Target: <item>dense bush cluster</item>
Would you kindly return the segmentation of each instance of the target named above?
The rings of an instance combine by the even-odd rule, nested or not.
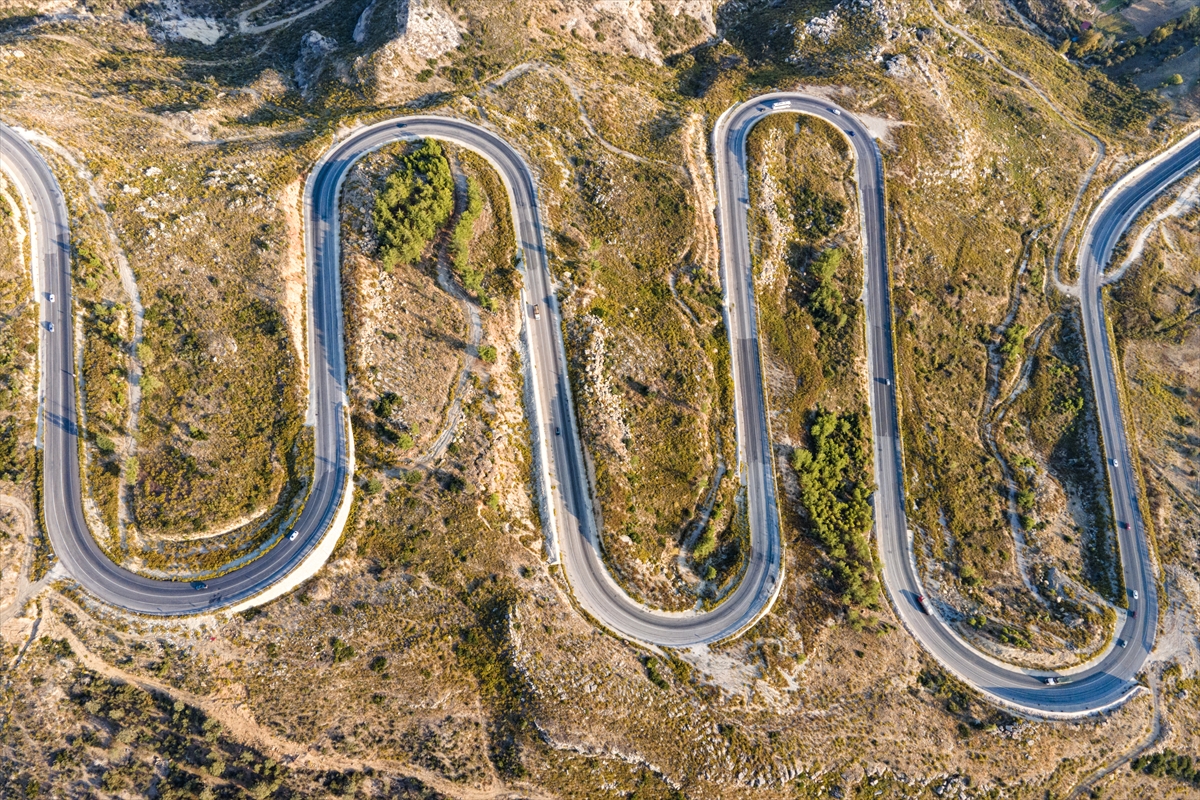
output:
[[[1196,766],[1191,756],[1177,753],[1169,748],[1160,752],[1136,758],[1131,764],[1131,769],[1135,772],[1139,772],[1157,777],[1171,777],[1200,787],[1200,770]]]
[[[451,238],[450,247],[454,268],[464,287],[470,292],[479,296],[482,305],[486,306],[491,305],[483,291],[483,273],[472,265],[470,255],[470,246],[474,225],[483,209],[483,198],[477,181],[468,177],[467,186],[467,204],[456,225]]]
[[[1082,107],[1083,112],[1088,120],[1115,132],[1131,133],[1146,126],[1153,117],[1163,112],[1170,106],[1153,92],[1143,92],[1131,82],[1124,80],[1119,83],[1114,83],[1098,69],[1091,69],[1086,74],[1090,89]]]
[[[815,241],[828,236],[841,227],[847,206],[840,201],[824,193],[816,191],[807,184],[803,184],[792,198],[793,214],[797,230],[808,238]]]
[[[828,576],[834,578],[846,604],[874,606],[878,600],[879,590],[875,575],[874,557],[866,535],[871,526],[872,513],[868,500],[872,486],[866,473],[867,455],[864,445],[866,436],[859,414],[839,415],[819,408],[813,415],[810,430],[810,449],[796,449],[793,458],[793,466],[799,477],[803,505],[807,510],[812,531],[824,545],[834,565]]]
[[[1074,39],[1066,38],[1059,44],[1059,51],[1081,59],[1090,60],[1112,66],[1145,53],[1161,57],[1166,61],[1182,55],[1186,48],[1200,43],[1200,7],[1193,6],[1178,18],[1166,22],[1152,30],[1147,36],[1138,36],[1126,41],[1118,41],[1114,35],[1108,35],[1094,27],[1082,33]]]
[[[401,158],[399,167],[388,176],[384,188],[376,197],[373,218],[379,242],[379,253],[387,269],[398,263],[410,263],[419,257],[432,237],[448,220],[454,208],[453,182],[448,162],[440,145],[434,140],[426,140],[418,147]]]

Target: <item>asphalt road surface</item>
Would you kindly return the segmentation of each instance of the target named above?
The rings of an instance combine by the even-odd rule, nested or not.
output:
[[[1113,649],[1100,663],[1051,687],[1041,674],[996,663],[980,655],[917,604],[918,585],[904,513],[901,446],[898,438],[881,158],[872,137],[859,121],[826,101],[795,93],[759,97],[724,114],[714,133],[727,319],[733,356],[740,477],[748,492],[752,551],[739,586],[714,611],[673,613],[653,611],[631,600],[614,582],[601,561],[567,378],[559,312],[547,261],[535,182],[520,155],[494,133],[466,122],[442,117],[408,117],[361,129],[333,147],[319,163],[306,188],[307,241],[310,264],[310,420],[316,427],[315,484],[292,541],[282,541],[259,559],[196,590],[188,583],[148,579],[114,566],[87,531],[81,509],[73,366],[67,215],[58,187],[46,164],[24,140],[0,125],[2,164],[34,201],[43,311],[42,346],[45,389],[44,461],[46,518],[52,544],[70,575],[97,597],[116,606],[148,614],[187,614],[227,606],[255,595],[293,570],[327,533],[344,491],[347,467],[341,303],[339,285],[338,192],[346,172],[361,155],[397,139],[430,137],[451,141],[480,153],[498,169],[510,192],[525,271],[526,321],[536,382],[534,421],[545,458],[548,505],[568,580],[580,605],[602,624],[627,637],[670,647],[716,641],[742,632],[770,608],[781,586],[782,566],[773,466],[763,393],[746,220],[745,138],[754,123],[769,113],[800,112],[825,119],[845,133],[855,153],[865,240],[867,335],[877,486],[875,512],[885,583],[906,626],[945,667],[992,698],[1030,711],[1071,714],[1098,710],[1125,699],[1137,686],[1132,681],[1153,644],[1156,596],[1124,438],[1097,285],[1099,266],[1083,269],[1085,287],[1096,288],[1083,302],[1105,442],[1120,442],[1113,482],[1117,517],[1132,526],[1120,536],[1127,587],[1140,591],[1139,617],[1124,619],[1120,634],[1130,646]],[[1090,253],[1107,254],[1136,211],[1181,174],[1174,160],[1126,184],[1091,225],[1081,261],[1088,268]]]

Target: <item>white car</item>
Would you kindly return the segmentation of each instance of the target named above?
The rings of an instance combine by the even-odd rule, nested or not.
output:
[[[54,331],[54,324],[52,321],[47,323],[47,326],[48,332],[53,333]]]
[[[1110,460],[1113,467],[1119,467],[1120,465],[1118,459],[1114,458]]]
[[[51,293],[48,294],[48,300],[51,304],[55,302],[55,294],[51,292]]]
[[[1135,589],[1136,590],[1132,590],[1132,599],[1136,601],[1137,600],[1139,599],[1139,594],[1137,590]]]
[[[298,536],[298,531],[294,529],[290,531],[288,537],[288,541],[294,541]]]

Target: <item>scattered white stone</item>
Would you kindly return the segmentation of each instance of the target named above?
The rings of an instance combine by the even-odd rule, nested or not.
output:
[[[154,177],[160,175],[162,172],[161,168],[155,166],[147,168],[144,172],[145,177]]]

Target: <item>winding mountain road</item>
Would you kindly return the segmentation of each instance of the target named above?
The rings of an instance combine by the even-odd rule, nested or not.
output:
[[[1091,360],[1106,443],[1115,442],[1120,469],[1112,468],[1117,517],[1132,524],[1120,537],[1127,585],[1141,591],[1141,616],[1123,619],[1120,634],[1131,646],[1113,649],[1096,664],[1057,685],[1045,685],[1042,674],[1001,664],[980,654],[916,603],[920,588],[905,520],[902,456],[896,400],[881,155],[866,128],[851,115],[816,97],[789,93],[762,96],[725,112],[714,129],[726,314],[733,360],[740,477],[747,490],[752,552],[738,587],[715,610],[671,613],[651,610],[629,598],[610,576],[602,561],[570,393],[555,290],[548,266],[535,180],[519,153],[494,133],[471,123],[446,117],[405,117],[359,129],[332,147],[314,168],[305,189],[306,253],[308,261],[309,419],[316,432],[313,486],[292,541],[282,540],[260,558],[197,589],[189,583],[155,580],[124,570],[112,562],[87,531],[81,504],[71,305],[68,218],[61,194],[46,162],[15,131],[0,125],[0,162],[33,205],[37,285],[42,306],[41,346],[45,404],[43,444],[46,522],[52,545],[70,575],[100,600],[131,611],[154,615],[181,615],[229,607],[240,608],[277,596],[313,573],[328,558],[349,512],[354,450],[347,423],[338,232],[340,186],[348,170],[363,155],[392,141],[429,137],[450,141],[479,153],[497,169],[509,191],[525,276],[524,311],[532,374],[533,418],[545,520],[555,539],[551,558],[561,549],[566,577],[580,606],[597,621],[625,637],[663,646],[684,647],[737,636],[769,610],[782,587],[782,555],[769,431],[766,418],[747,226],[746,137],[755,123],[770,113],[798,112],[822,118],[844,132],[855,154],[865,248],[867,341],[876,478],[875,515],[885,583],[906,626],[945,668],[995,701],[1045,716],[1089,713],[1120,703],[1138,688],[1133,679],[1152,648],[1157,611],[1155,587],[1120,415],[1098,286],[1100,266],[1139,209],[1200,159],[1200,146],[1123,184],[1094,217],[1081,256],[1085,286],[1084,308]]]

